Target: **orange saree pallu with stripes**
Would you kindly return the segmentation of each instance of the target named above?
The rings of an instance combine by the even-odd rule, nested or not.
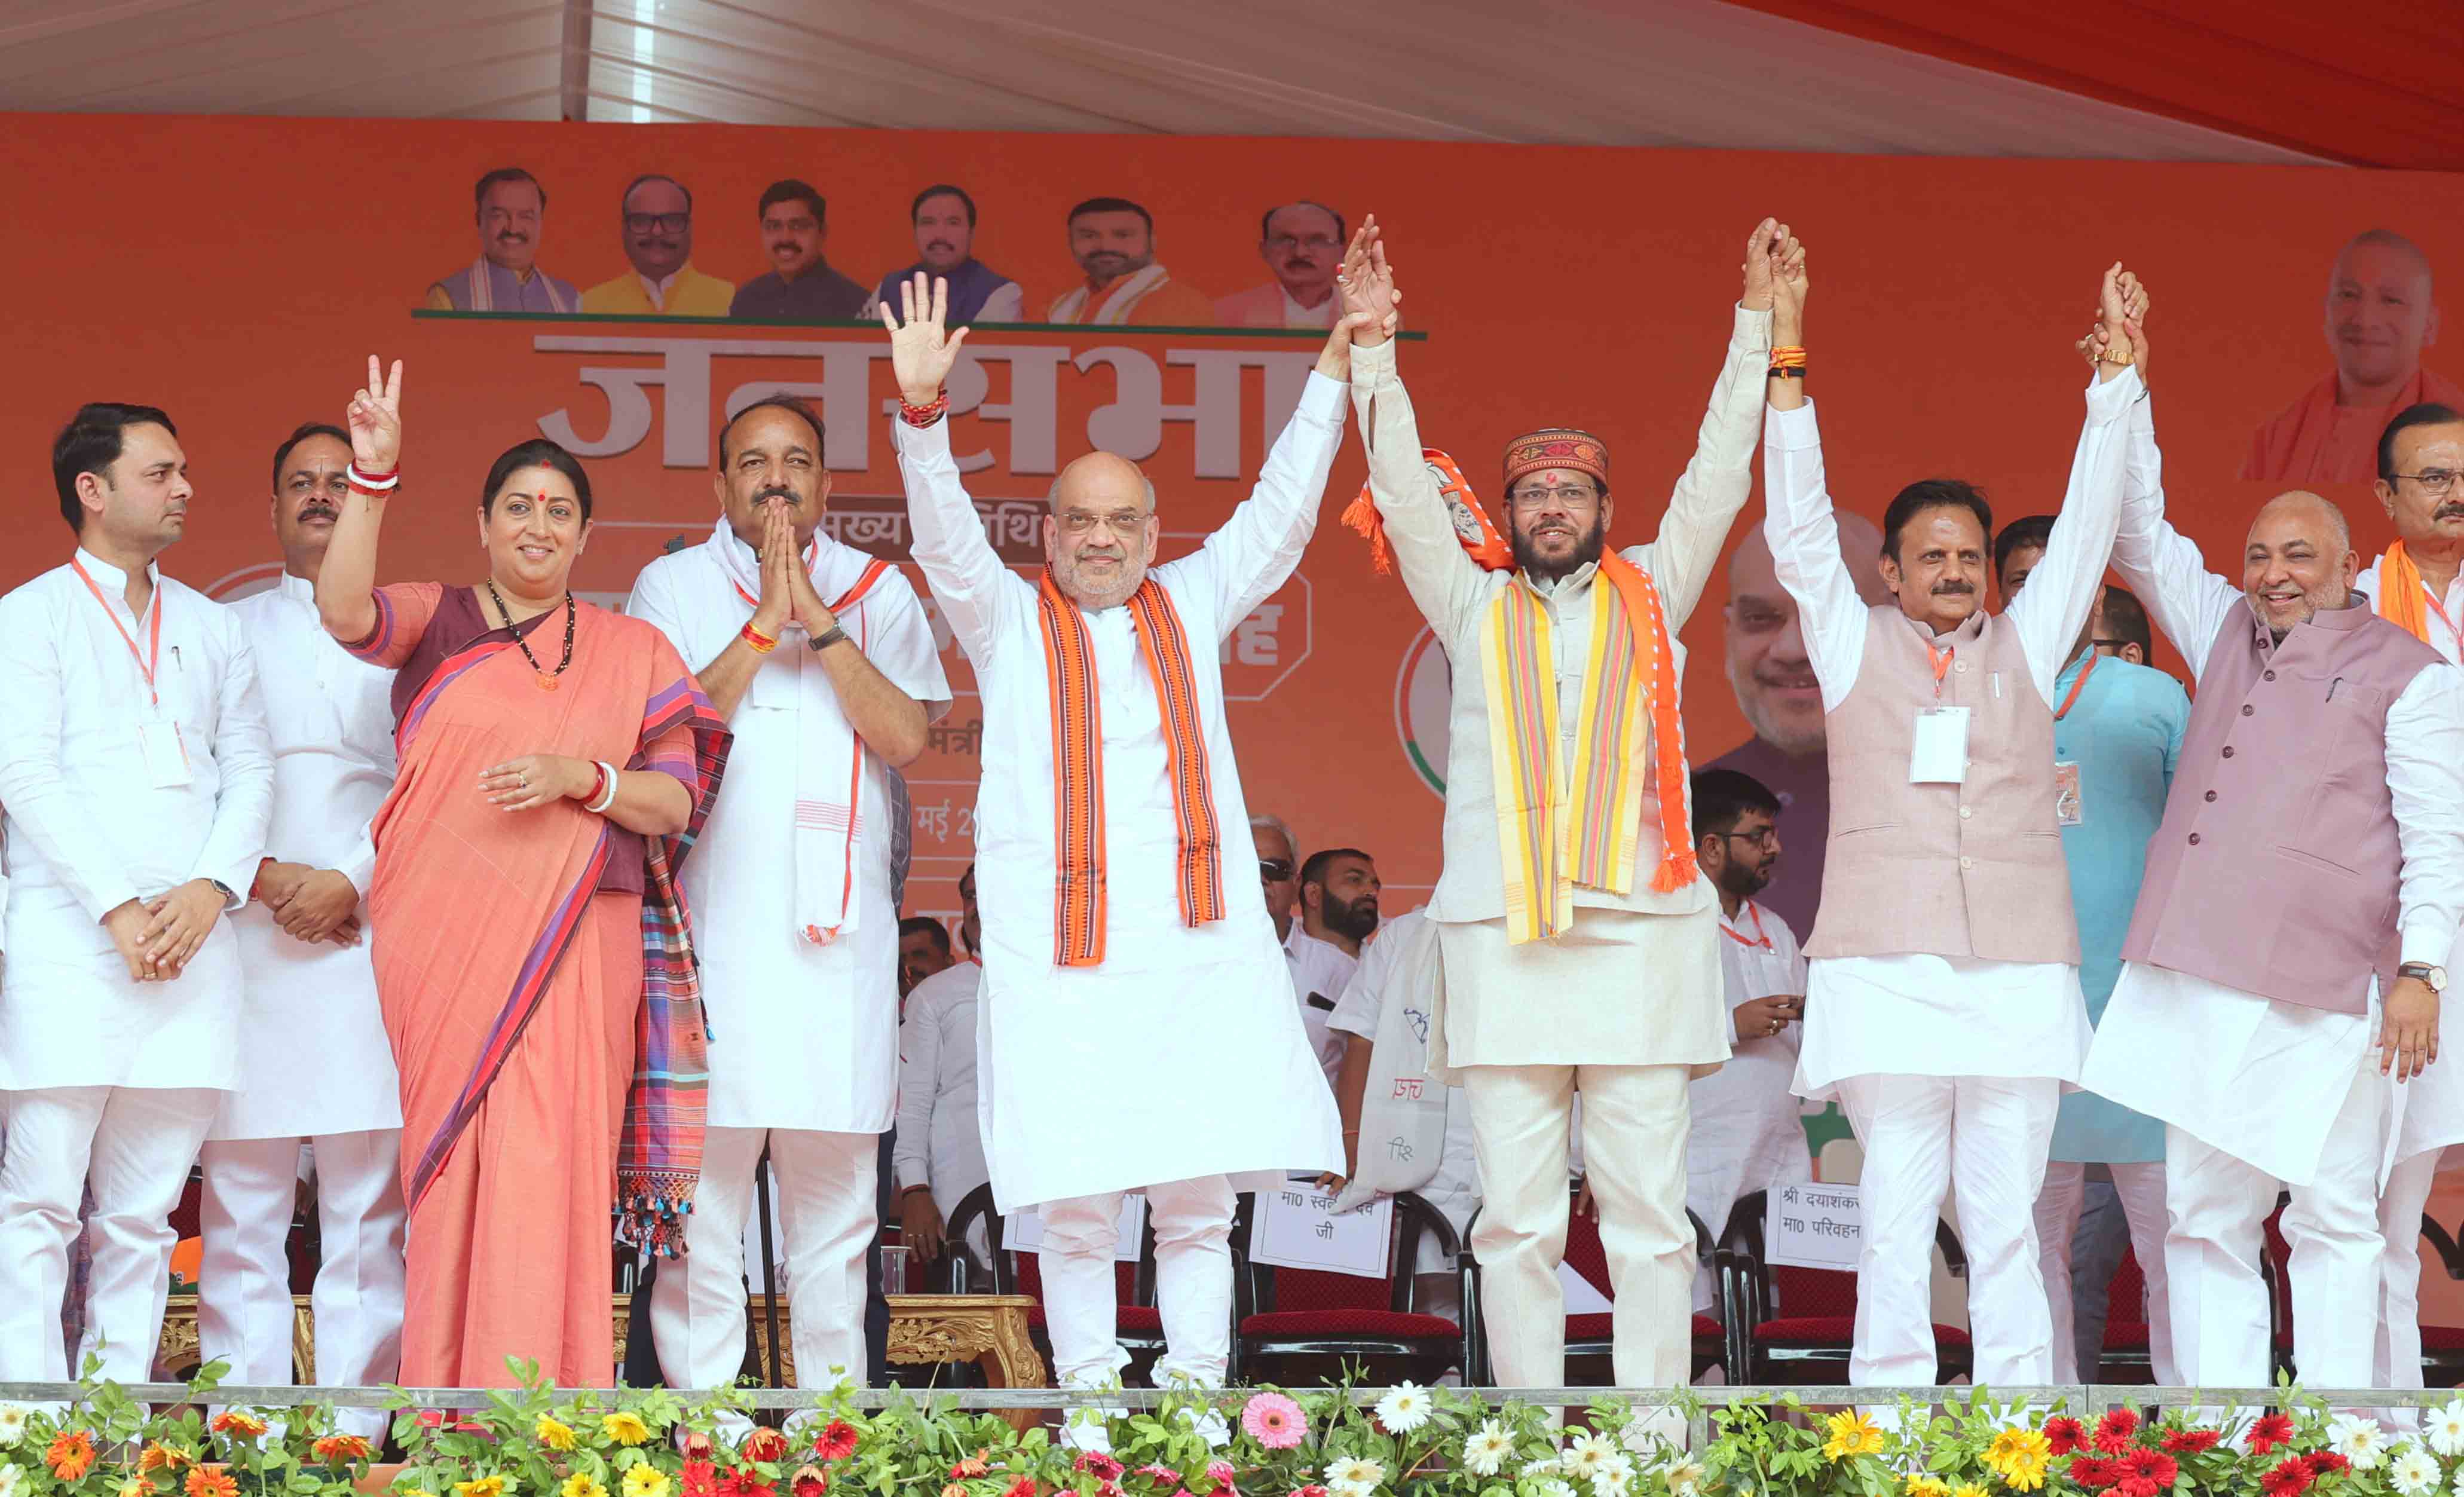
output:
[[[1101,715],[1095,671],[1079,606],[1062,594],[1048,570],[1039,584],[1040,618],[1052,707],[1056,873],[1054,896],[1055,964],[1095,967],[1105,959],[1106,856]],[[1150,577],[1126,603],[1160,705],[1178,837],[1176,877],[1183,921],[1194,926],[1224,917],[1220,830],[1188,636],[1166,589]]]
[[[426,584],[380,588],[378,630],[354,652],[401,669],[395,692],[400,778],[374,823],[378,859],[369,897],[379,994],[403,1081],[405,1194],[411,1207],[402,1377],[412,1386],[506,1385],[508,1356],[534,1358],[560,1384],[604,1385],[614,1372],[607,1293],[611,1236],[674,1253],[698,1175],[708,1058],[688,916],[673,872],[702,824],[723,770],[729,735],[667,641],[651,626],[585,605],[577,609],[572,665],[545,691],[506,629],[491,628],[467,589]],[[683,835],[647,840],[568,800],[512,813],[490,804],[478,785],[485,768],[527,754],[554,754],[671,775],[692,791],[694,810]],[[517,627],[561,631],[561,607]],[[534,640],[546,659],[555,632]]]

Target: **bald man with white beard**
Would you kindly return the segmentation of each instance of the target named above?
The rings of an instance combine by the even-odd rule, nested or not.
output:
[[[1811,931],[1818,904],[1829,825],[1830,788],[1824,713],[1793,598],[1778,582],[1768,540],[1757,526],[1740,539],[1729,562],[1729,601],[1723,611],[1727,676],[1738,706],[1756,736],[1704,767],[1744,773],[1772,791],[1788,814],[1791,850],[1783,871],[1755,897],[1797,931]],[[1890,596],[1881,575],[1881,535],[1863,516],[1842,511],[1837,515],[1841,551],[1862,602],[1874,606]]]
[[[2464,407],[2464,386],[2422,368],[2422,355],[2437,339],[2441,324],[2430,261],[2413,242],[2387,229],[2373,229],[2357,235],[2342,249],[2333,266],[2323,306],[2325,338],[2337,368],[2255,431],[2240,476],[2247,481],[2357,487],[2372,481],[2376,441],[2391,417],[2424,401]]]
[[[1194,553],[1155,566],[1160,529],[1154,486],[1131,460],[1093,451],[1067,465],[1052,489],[1041,580],[1020,578],[991,546],[952,455],[943,388],[966,331],[945,329],[946,289],[918,277],[902,291],[904,320],[883,309],[903,408],[893,426],[914,535],[913,555],[979,678],[986,732],[977,826],[982,963],[979,1111],[997,1207],[1043,1207],[1042,1265],[1056,1372],[1063,1386],[1097,1386],[1116,1378],[1129,1357],[1115,1339],[1113,1252],[1122,1194],[1143,1190],[1155,1235],[1157,1291],[1167,1348],[1155,1381],[1221,1385],[1230,1350],[1234,1177],[1338,1169],[1344,1160],[1333,1100],[1303,1030],[1273,924],[1237,840],[1249,818],[1225,718],[1219,643],[1292,572],[1312,534],[1342,429],[1354,317],[1339,319],[1249,497]],[[1102,1426],[1071,1425],[1072,1442],[1101,1444]]]

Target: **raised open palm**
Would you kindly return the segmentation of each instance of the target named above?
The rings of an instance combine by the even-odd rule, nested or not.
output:
[[[378,356],[369,355],[366,385],[355,392],[346,413],[356,465],[366,474],[390,474],[397,467],[401,440],[400,413],[403,363],[396,359],[388,376],[382,371]]]
[[[945,278],[931,278],[920,271],[899,290],[904,318],[893,314],[885,300],[880,307],[881,319],[891,340],[893,372],[903,395],[912,405],[927,405],[938,397],[969,329],[961,328],[953,334],[946,331],[947,287]]]

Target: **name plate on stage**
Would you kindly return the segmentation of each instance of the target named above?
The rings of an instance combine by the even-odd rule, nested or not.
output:
[[[1860,1188],[1856,1184],[1791,1183],[1773,1192],[1766,1227],[1766,1258],[1770,1264],[1855,1272],[1862,1239]]]
[[[1393,1212],[1393,1198],[1382,1195],[1369,1203],[1339,1214],[1332,1209],[1337,1196],[1320,1191],[1314,1184],[1295,1179],[1277,1189],[1262,1189],[1257,1195],[1249,1257],[1263,1264],[1382,1279],[1387,1276]]]
[[[1139,1259],[1148,1201],[1143,1194],[1125,1194],[1117,1220],[1118,1238],[1112,1257],[1118,1262],[1135,1262]],[[1039,1209],[1030,1207],[1003,1218],[1003,1246],[1009,1251],[1041,1253],[1045,1225]]]

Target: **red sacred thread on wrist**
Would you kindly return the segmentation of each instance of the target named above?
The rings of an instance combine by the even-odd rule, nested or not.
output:
[[[913,427],[927,428],[942,417],[949,407],[949,396],[944,388],[934,402],[918,406],[900,397],[900,415],[902,420]]]
[[[740,637],[757,654],[766,654],[776,648],[778,640],[758,630],[748,622],[740,631]]]

